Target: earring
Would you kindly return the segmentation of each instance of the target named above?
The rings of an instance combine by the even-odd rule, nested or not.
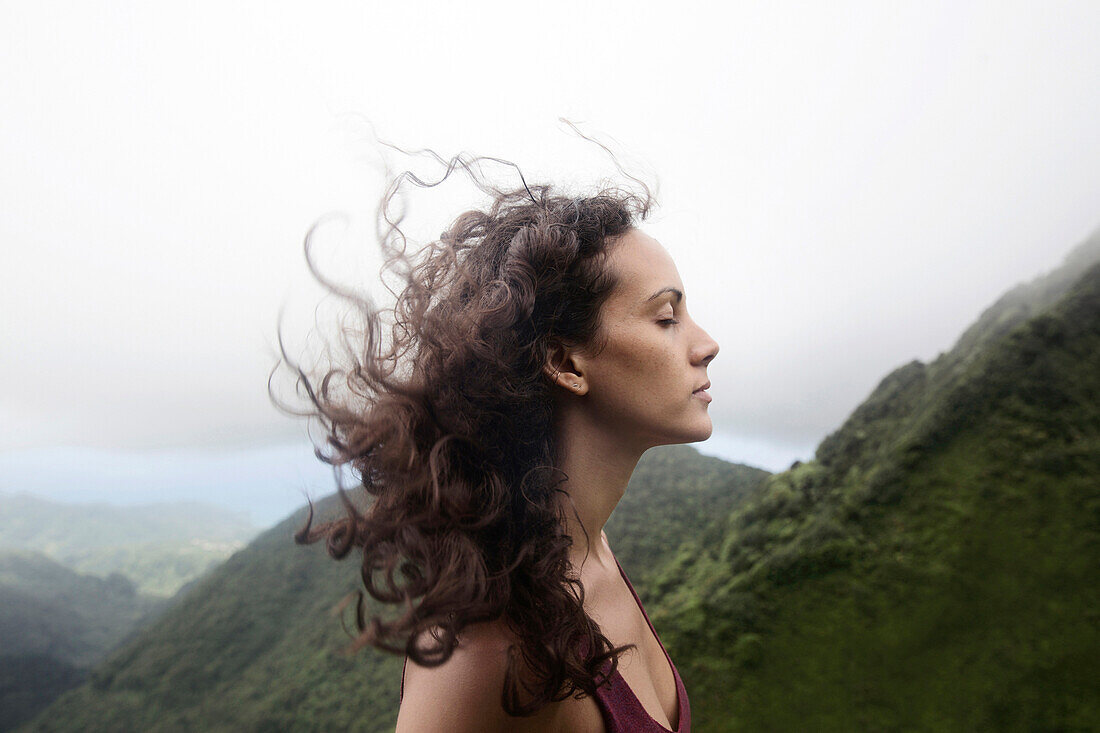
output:
[[[579,383],[574,383],[573,387],[575,388],[579,387]]]

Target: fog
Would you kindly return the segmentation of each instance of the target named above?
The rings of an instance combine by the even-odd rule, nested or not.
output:
[[[610,161],[557,120],[564,116],[609,143],[629,168],[660,182],[660,210],[643,226],[669,249],[685,282],[693,316],[723,347],[709,370],[715,435],[700,450],[775,470],[807,457],[890,370],[912,359],[932,360],[1007,288],[1051,269],[1100,222],[1100,6],[1089,3],[742,3],[705,12],[642,4],[628,11],[598,4],[407,4],[388,4],[235,4],[5,3],[0,6],[0,181],[3,266],[0,270],[0,467],[0,489],[89,497],[158,498],[173,493],[133,466],[153,461],[153,472],[187,474],[180,466],[256,465],[265,451],[307,452],[304,424],[275,412],[266,392],[279,306],[287,304],[289,333],[302,348],[320,293],[307,274],[301,242],[309,226],[328,211],[346,211],[352,227],[327,233],[331,267],[354,286],[380,293],[369,226],[382,184],[372,132],[402,146],[504,157],[520,165],[528,181],[558,181],[580,189],[616,172]],[[415,198],[410,214],[428,232],[470,203],[457,188]],[[130,476],[131,494],[102,477]],[[289,496],[300,481],[290,469],[282,473]],[[254,503],[257,495],[242,488],[233,502]],[[227,500],[228,482],[203,493]]]

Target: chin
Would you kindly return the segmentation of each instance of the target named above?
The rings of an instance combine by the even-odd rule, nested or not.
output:
[[[696,426],[691,431],[676,438],[668,440],[665,444],[683,444],[701,442],[710,438],[713,432],[713,423],[708,419],[705,424]]]
[[[702,437],[697,438],[695,442],[706,440],[710,438],[713,432],[713,424],[711,419],[708,414],[706,418],[705,425],[702,430]]]
[[[713,432],[713,427],[709,422],[705,429],[700,436],[688,442],[699,442],[704,441],[710,438]]]

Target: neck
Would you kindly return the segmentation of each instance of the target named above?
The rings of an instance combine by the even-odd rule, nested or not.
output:
[[[566,409],[560,413],[556,429],[558,465],[569,478],[562,486],[566,494],[562,499],[567,531],[573,542],[570,552],[570,562],[577,570],[594,562],[602,568],[614,568],[615,560],[600,538],[605,524],[624,493],[630,478],[645,449],[624,445],[621,437],[605,426],[591,423],[581,411]]]

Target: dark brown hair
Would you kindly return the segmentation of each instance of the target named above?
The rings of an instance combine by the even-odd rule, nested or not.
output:
[[[407,172],[395,178],[379,207],[379,243],[385,255],[383,270],[398,274],[405,285],[387,311],[323,278],[310,255],[315,226],[306,237],[307,260],[317,280],[355,306],[363,322],[343,335],[349,362],[313,379],[287,357],[280,333],[283,360],[298,373],[298,386],[312,402],[308,414],[325,425],[328,454],[317,455],[336,467],[350,465],[367,499],[358,503],[340,486],[346,514],[316,527],[311,503],[309,520],[295,538],[300,544],[324,540],[335,559],[362,547],[362,579],[369,596],[398,608],[396,617],[365,619],[359,604],[357,648],[368,645],[401,654],[426,667],[441,664],[451,656],[463,627],[476,622],[502,620],[515,638],[500,701],[510,715],[524,715],[571,695],[591,694],[612,674],[625,647],[615,648],[583,608],[583,588],[569,567],[561,472],[557,467],[553,431],[554,385],[542,370],[555,343],[602,349],[600,311],[617,282],[605,262],[616,240],[647,215],[653,201],[649,187],[629,174],[642,192],[609,184],[586,196],[570,196],[549,185],[521,185],[503,190],[488,183],[480,167],[488,160],[517,168],[506,161],[461,155],[447,161],[428,151],[445,169],[439,181],[427,182]],[[405,183],[432,187],[460,169],[491,199],[487,208],[465,212],[416,256],[408,256],[406,237],[391,210]],[[393,315],[388,343],[382,340],[384,314]]]

